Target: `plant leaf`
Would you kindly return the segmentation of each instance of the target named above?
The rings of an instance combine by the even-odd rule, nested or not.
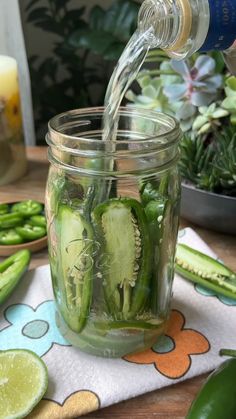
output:
[[[200,55],[197,59],[195,63],[194,68],[197,69],[197,74],[196,78],[199,80],[200,80],[205,77],[207,77],[212,73],[214,72],[215,68],[215,62],[213,58],[207,55]]]

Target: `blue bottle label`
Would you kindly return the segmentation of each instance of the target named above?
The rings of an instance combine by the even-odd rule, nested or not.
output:
[[[236,0],[208,0],[210,12],[210,17],[209,28],[207,36],[204,43],[200,49],[200,51],[221,50],[225,50],[229,48],[233,43],[236,38]]]

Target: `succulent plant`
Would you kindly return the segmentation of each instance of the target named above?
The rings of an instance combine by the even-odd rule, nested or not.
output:
[[[180,121],[180,125],[185,134],[180,145],[181,155],[180,164],[180,170],[183,178],[193,183],[199,188],[219,193],[236,196],[236,128],[232,124],[236,125],[236,77],[227,77],[224,91],[223,86],[223,76],[216,71],[223,71],[222,60],[209,55],[199,55],[191,59],[193,64],[189,62],[178,62],[165,59],[156,70],[145,70],[137,80],[141,88],[141,94],[136,94],[129,90],[126,97],[137,106],[162,111],[173,115]],[[230,124],[232,128],[227,128]],[[160,58],[158,54],[158,63]]]
[[[225,92],[227,97],[223,100],[222,105],[222,107],[229,111],[230,115],[230,121],[234,126],[236,123],[236,77],[232,76],[227,79],[226,82]]]
[[[189,66],[187,61],[177,61],[171,60],[171,66],[174,71],[182,77],[182,83],[174,83],[164,88],[165,95],[172,101],[178,101],[183,100],[187,101],[196,107],[209,105],[216,97],[218,89],[222,87],[223,77],[219,74],[215,74],[215,60],[209,56],[205,55],[200,55],[191,69]]]
[[[218,183],[220,186],[224,194],[232,195],[236,196],[236,132],[235,128],[228,128],[221,134],[216,143],[216,150],[212,164],[214,177],[218,179]]]
[[[169,99],[171,103],[177,102],[179,105],[176,116],[180,121],[182,130],[185,132],[191,128],[199,106],[207,106],[215,99],[216,99],[219,88],[222,87],[222,76],[219,74],[215,74],[215,60],[207,55],[200,55],[196,60],[194,65],[191,69],[187,61],[178,61],[170,60],[170,66],[180,78],[177,82],[169,76],[168,80],[169,84],[165,83],[164,93]]]
[[[191,138],[189,135],[185,135],[180,144],[181,153],[180,170],[182,177],[192,182],[199,188],[229,195],[236,196],[236,130],[232,128],[228,128],[220,134],[210,143],[203,140],[202,136],[199,136]]]
[[[137,80],[138,83],[141,88],[141,94],[136,95],[133,91],[129,90],[126,95],[127,99],[135,104],[135,106],[159,111],[169,113],[173,113],[169,104],[168,98],[164,95],[163,90],[162,82],[160,78],[156,77],[152,78],[151,76],[147,75],[143,75],[141,74]]]
[[[221,124],[219,120],[221,118],[225,117],[229,115],[229,112],[225,109],[215,103],[212,103],[209,107],[203,106],[198,108],[200,115],[198,115],[193,124],[192,129],[197,131],[198,134],[206,134],[218,128]]]
[[[181,158],[179,165],[181,174],[183,178],[188,180],[195,184],[199,187],[204,189],[213,190],[215,186],[214,177],[213,179],[212,172],[211,163],[213,159],[214,153],[212,146],[205,144],[201,137],[195,137],[191,138],[187,133],[183,138],[180,144]]]

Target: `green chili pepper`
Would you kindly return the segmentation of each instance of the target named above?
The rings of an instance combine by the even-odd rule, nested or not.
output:
[[[186,419],[236,419],[236,359],[229,359],[221,364],[208,378],[192,404],[188,413]],[[231,354],[235,354],[235,351],[231,351]]]
[[[214,291],[230,298],[236,299],[236,274],[222,263],[184,244],[178,244],[176,252],[176,272],[185,278],[190,280]]]
[[[142,184],[141,193],[140,191],[143,205],[146,205],[151,201],[159,200],[160,198],[160,194],[158,190],[158,187],[153,185],[153,182],[148,182],[143,185]]]
[[[32,241],[40,238],[46,235],[46,230],[44,227],[36,226],[32,226],[28,224],[25,224],[21,227],[16,227],[16,231],[24,240],[28,241]]]
[[[3,261],[0,265],[0,304],[4,302],[8,297],[16,286],[29,265],[30,259],[30,254],[29,250],[25,249],[18,252]]]
[[[90,310],[92,295],[92,276],[94,263],[93,258],[94,236],[92,227],[78,210],[74,210],[65,205],[60,205],[56,225],[56,229],[59,239],[59,251],[60,257],[58,262],[59,266],[57,280],[60,281],[60,288],[64,294],[62,298],[62,305],[65,300],[64,308],[62,306],[63,317],[74,332],[80,332],[84,326]]]
[[[10,213],[12,214],[6,214],[0,215],[0,229],[6,229],[13,228],[22,224],[23,220],[22,215],[18,214]]]
[[[0,233],[0,244],[3,245],[14,245],[21,244],[23,241],[22,237],[14,230],[12,229],[8,229],[10,230],[5,230],[1,232]]]
[[[140,203],[134,199],[124,198],[115,198],[97,206],[93,211],[92,216],[98,237],[98,242],[102,242],[101,257],[101,263],[97,275],[102,280],[105,299],[109,311],[115,319],[130,319],[141,313],[145,306],[150,291],[149,287],[151,262],[151,251],[150,240],[146,216],[144,211]]]
[[[46,228],[46,220],[45,216],[41,215],[33,215],[35,216],[31,216],[29,220],[27,220],[27,224],[34,225],[32,226],[37,226]]]
[[[11,211],[14,212],[18,213],[24,216],[29,217],[27,216],[37,215],[41,213],[43,209],[43,205],[40,203],[36,201],[32,200],[27,200],[25,201],[19,202],[14,204],[11,208]]]
[[[8,213],[9,209],[9,208],[8,204],[0,204],[0,215],[2,215]]]

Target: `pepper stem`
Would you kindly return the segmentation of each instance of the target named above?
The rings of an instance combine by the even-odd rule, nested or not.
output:
[[[224,349],[224,348],[220,350],[219,355],[222,356],[227,356],[236,357],[236,350],[230,349]]]

